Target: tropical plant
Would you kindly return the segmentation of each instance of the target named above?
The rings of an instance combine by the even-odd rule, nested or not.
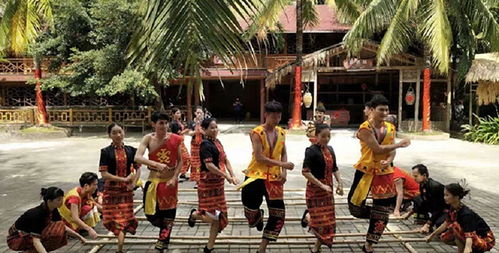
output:
[[[301,71],[303,51],[303,30],[305,26],[309,25],[313,26],[319,23],[319,18],[315,6],[320,2],[324,2],[328,3],[333,0],[320,1],[316,0],[267,0],[259,3],[257,6],[260,10],[258,15],[253,20],[253,22],[247,32],[250,38],[254,36],[261,40],[266,39],[269,32],[273,32],[279,28],[278,19],[283,12],[285,6],[295,4],[296,8],[296,48],[295,77],[294,88],[290,90],[290,96],[294,91],[293,108],[291,126],[293,128],[297,128],[301,127],[301,77]]]
[[[42,54],[51,57],[51,71],[56,74],[45,80],[44,89],[58,89],[68,93],[73,96],[83,95],[92,96],[102,96],[125,95],[131,98],[131,105],[135,105],[136,99],[142,104],[155,101],[158,109],[163,108],[162,98],[160,90],[161,86],[168,85],[170,79],[174,78],[173,70],[162,72],[163,76],[156,75],[156,71],[146,72],[142,68],[129,66],[126,57],[127,48],[132,36],[133,30],[129,27],[134,27],[139,14],[137,10],[140,0],[58,0],[55,5],[54,30],[41,36],[36,47]]]
[[[459,72],[458,78],[463,78],[471,63],[479,43],[494,51],[499,51],[499,22],[495,19],[493,10],[498,7],[498,2],[494,0],[386,0],[349,1],[354,4],[341,5],[346,0],[335,0],[339,9],[338,12],[350,20],[355,20],[351,29],[345,36],[344,41],[349,48],[351,53],[355,54],[366,40],[382,35],[381,43],[377,55],[377,65],[388,61],[392,55],[404,52],[411,46],[418,48],[425,57],[426,66],[424,72],[423,117],[423,129],[429,129],[430,106],[430,65],[434,66],[440,73],[447,74],[449,70],[452,55],[456,63],[455,67]]]
[[[141,5],[141,21],[129,47],[129,58],[131,66],[143,68],[147,72],[163,73],[171,68],[180,71],[188,81],[188,93],[192,91],[193,84],[200,83],[202,65],[209,57],[216,55],[227,67],[236,65],[235,59],[247,52],[247,48],[242,39],[243,30],[239,23],[240,19],[247,19],[255,15],[256,8],[252,0],[220,0],[202,1],[180,0],[159,1],[147,0]],[[201,89],[202,85],[195,85]]]
[[[33,43],[41,32],[51,27],[53,23],[52,4],[53,0],[40,0],[36,1],[30,0],[2,0],[3,14],[0,25],[0,49],[4,54],[6,50],[15,55],[24,55],[29,54],[29,45]],[[32,54],[34,60],[36,85],[37,123],[43,125],[48,124],[48,115],[45,106],[41,89],[41,84],[40,80],[42,76],[41,69],[41,56],[36,54]]]
[[[474,115],[478,121],[478,124],[472,125],[467,124],[462,126],[464,134],[465,139],[474,142],[481,142],[489,144],[495,144],[495,145],[499,144],[499,117],[495,117],[487,116],[487,118],[481,117]]]

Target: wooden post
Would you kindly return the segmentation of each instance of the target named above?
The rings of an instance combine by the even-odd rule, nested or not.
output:
[[[315,119],[315,117],[317,106],[318,96],[317,98],[318,88],[318,72],[315,68],[314,71],[314,81],[313,86],[314,84],[313,90],[314,88],[313,95],[313,117],[311,118]]]
[[[108,108],[108,121],[110,125],[113,121],[112,116],[112,108]]]
[[[452,71],[454,70],[449,70],[449,73],[447,79],[447,99],[446,114],[447,114],[445,126],[446,127],[446,131],[450,132],[450,127],[452,115],[452,81],[451,83],[452,77]]]
[[[70,125],[73,126],[73,108],[70,108],[69,111]]]
[[[403,84],[403,71],[401,70],[399,70],[399,87],[398,106],[398,125],[397,130],[400,131],[401,131],[402,113],[402,102]]]
[[[415,132],[418,131],[419,127],[418,126],[419,110],[420,106],[420,92],[421,82],[420,77],[421,73],[420,69],[417,69],[417,76],[415,102],[415,111],[414,113],[415,117],[414,124],[415,122],[414,130]]]
[[[469,125],[472,125],[473,121],[472,119],[473,115],[472,116],[473,112],[472,108],[473,106],[473,84],[471,84],[473,83],[469,84],[470,89],[469,90]]]
[[[260,123],[263,124],[264,122],[264,107],[266,99],[265,88],[265,81],[264,79],[260,79]]]
[[[199,94],[200,86],[201,84],[196,81],[194,85],[194,105],[197,106],[200,104],[200,92]]]

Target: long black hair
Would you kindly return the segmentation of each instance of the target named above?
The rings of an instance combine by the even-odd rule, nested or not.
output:
[[[49,200],[53,200],[59,197],[65,196],[64,195],[64,191],[61,189],[57,187],[51,187],[47,188],[41,188],[41,190],[40,195],[44,202],[46,202]]]

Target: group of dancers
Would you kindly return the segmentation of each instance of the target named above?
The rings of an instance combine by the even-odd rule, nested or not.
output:
[[[192,228],[198,222],[209,223],[211,227],[208,241],[202,252],[214,252],[217,235],[230,223],[224,191],[225,180],[241,189],[241,200],[244,206],[244,214],[250,227],[262,232],[262,239],[257,252],[264,253],[270,242],[277,240],[285,222],[284,186],[288,170],[293,170],[295,165],[289,161],[286,149],[286,131],[277,125],[281,120],[282,106],[279,102],[271,101],[265,104],[265,123],[254,128],[250,133],[253,152],[251,161],[244,173],[246,178],[240,183],[218,137],[217,119],[204,117],[202,107],[196,107],[194,111],[194,121],[186,126],[181,123],[179,109],[173,110],[173,118],[162,112],[155,112],[151,117],[153,132],[144,136],[137,149],[124,144],[124,128],[116,123],[109,125],[107,131],[113,143],[101,150],[99,170],[104,180],[102,194],[94,196],[98,185],[97,174],[90,172],[83,173],[79,186],[66,193],[56,187],[42,189],[43,202],[38,206],[29,210],[19,217],[9,230],[7,241],[10,249],[28,252],[49,252],[67,244],[66,235],[71,235],[85,242],[85,238],[76,232],[86,230],[91,238],[98,238],[93,228],[99,221],[98,212],[102,213],[103,225],[118,238],[117,252],[122,252],[126,234],[135,234],[138,223],[133,211],[133,190],[140,181],[141,165],[146,165],[149,171],[149,177],[143,188],[144,213],[151,224],[160,229],[155,249],[160,253],[168,248],[177,210],[179,178],[190,168],[190,178],[197,182],[198,208],[190,210],[188,224]],[[382,96],[376,95],[365,107],[367,119],[355,133],[361,144],[361,157],[355,165],[355,175],[347,198],[350,212],[354,217],[369,219],[369,226],[362,252],[373,252],[373,244],[377,244],[389,220],[390,212],[399,215],[413,203],[413,208],[404,215],[414,212],[419,219],[426,220],[421,232],[430,233],[427,237],[428,242],[441,233],[441,238],[445,243],[457,245],[458,252],[482,252],[490,250],[494,246],[495,240],[491,230],[481,217],[460,201],[469,191],[459,184],[442,185],[429,177],[428,169],[422,163],[413,167],[412,175],[394,166],[395,150],[409,146],[411,141],[405,140],[395,143],[395,126],[384,119],[388,116],[388,100]],[[318,238],[311,252],[320,252],[322,244],[332,248],[336,230],[334,194],[343,195],[343,185],[334,150],[330,144],[330,124],[324,124],[320,116],[308,133],[312,143],[305,151],[302,173],[307,180],[306,191],[306,208],[301,224]],[[192,135],[190,155],[184,144],[183,134]],[[267,202],[268,215],[261,208],[264,197]],[[372,205],[365,205],[369,194],[373,197]],[[148,157],[143,156],[148,150]]]

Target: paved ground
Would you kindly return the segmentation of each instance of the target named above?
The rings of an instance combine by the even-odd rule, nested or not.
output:
[[[68,190],[75,185],[80,174],[85,171],[97,171],[99,149],[111,143],[104,134],[87,134],[66,139],[25,141],[0,139],[0,236],[5,238],[7,229],[22,212],[36,205],[39,201],[38,193],[41,187],[56,185]],[[471,199],[466,198],[465,202],[484,217],[496,235],[499,235],[499,218],[495,209],[499,209],[499,193],[496,189],[499,179],[499,146],[493,146],[466,142],[454,139],[444,141],[414,141],[409,148],[398,150],[396,164],[407,169],[418,163],[425,163],[430,168],[430,176],[444,183],[455,182],[464,177],[472,189]],[[353,130],[334,130],[331,143],[335,149],[339,165],[346,187],[350,185],[353,173],[352,165],[359,158],[359,145],[357,140],[353,138]],[[228,156],[239,176],[243,177],[241,171],[249,164],[251,148],[249,137],[243,133],[220,134]],[[290,160],[296,164],[296,169],[288,175],[287,189],[305,188],[305,181],[301,174],[301,167],[304,151],[309,141],[303,136],[289,135],[287,144]],[[184,223],[176,223],[173,236],[208,236],[208,227],[203,225],[190,228]],[[338,221],[338,233],[365,232],[368,223],[364,221]],[[255,229],[251,230],[243,223],[232,223],[222,232],[221,236],[234,235],[261,235]],[[419,252],[454,252],[455,250],[438,242],[429,243],[409,243]],[[278,245],[272,246],[270,252],[309,252],[308,245],[303,243],[294,246]],[[255,252],[257,241],[249,246],[217,246],[220,252]],[[397,242],[380,244],[376,249],[380,252],[408,252],[403,245]],[[309,234],[296,222],[287,222],[281,234]],[[86,252],[94,246],[83,246],[75,241],[71,241],[69,246],[56,252]],[[287,206],[287,217],[300,217],[304,209],[303,201],[295,201],[303,204]],[[334,245],[333,252],[361,252],[359,244]],[[401,222],[395,221],[390,224],[390,230],[409,230],[415,228],[411,220]],[[157,230],[146,222],[140,222],[138,235],[157,235]],[[201,252],[202,246],[185,246],[172,246],[173,252]],[[153,252],[151,245],[133,245],[126,248],[127,252]],[[348,211],[345,205],[339,204],[345,202],[344,198],[337,197],[337,216],[348,216]],[[241,205],[230,205],[229,217],[244,217]],[[140,139],[140,134],[132,133],[126,139],[127,144],[137,146]],[[196,201],[195,193],[182,192],[179,197],[180,201]],[[181,205],[176,217],[185,217],[192,206]],[[303,193],[286,192],[286,197],[304,197]],[[0,252],[9,252],[3,238],[0,242]],[[227,193],[227,199],[239,199],[239,193]],[[114,246],[104,246],[100,252],[114,252]],[[192,189],[192,183],[182,183],[181,188]],[[362,237],[336,239],[339,240],[361,240]],[[100,225],[99,230],[102,235],[107,232]],[[140,199],[142,193],[138,191],[136,198]],[[384,236],[385,239],[395,239],[391,236]],[[220,126],[225,130],[231,126]],[[141,211],[137,216],[144,216]],[[412,234],[403,237],[414,237]],[[234,187],[226,186],[228,190]]]

